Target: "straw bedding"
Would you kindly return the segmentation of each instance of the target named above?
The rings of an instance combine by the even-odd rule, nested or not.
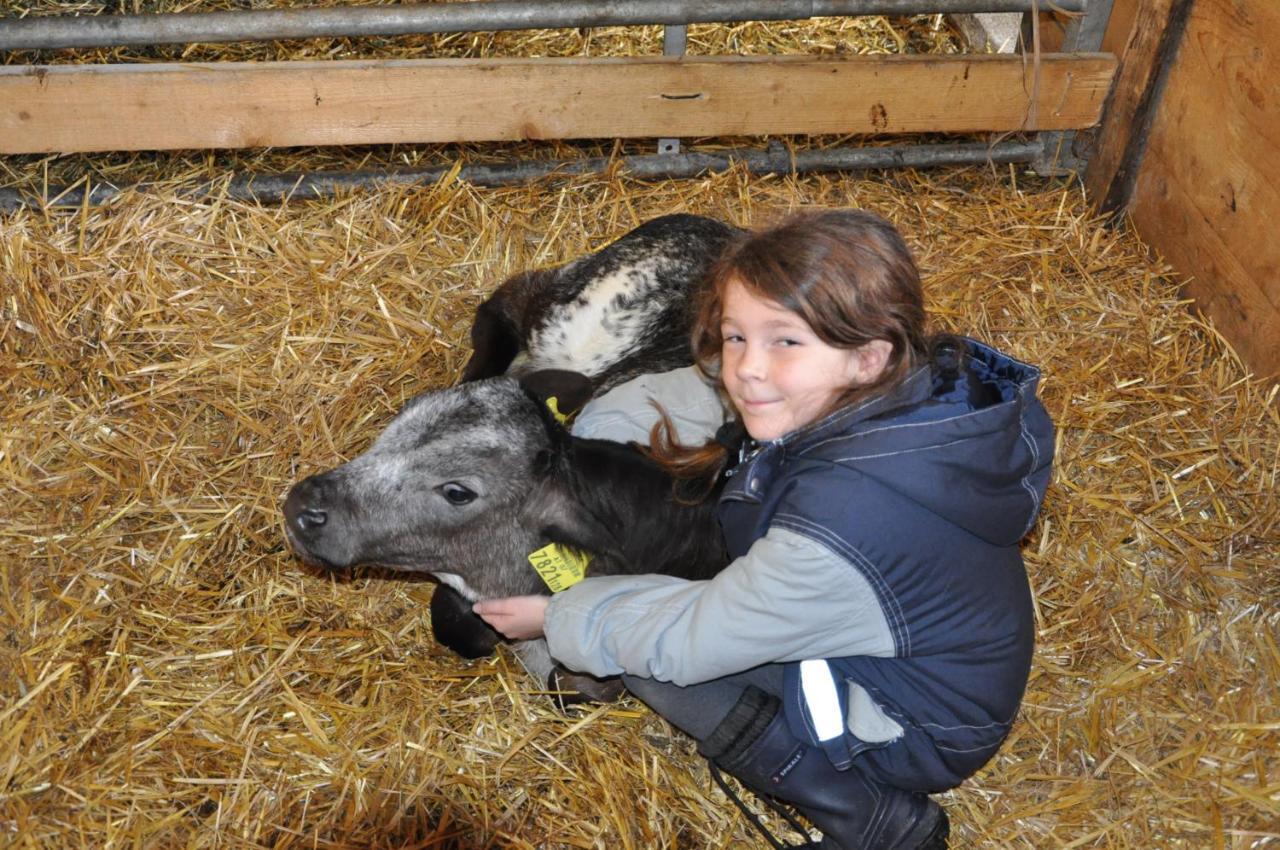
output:
[[[693,210],[751,226],[803,205],[864,206],[897,222],[919,257],[937,329],[969,331],[1045,368],[1042,395],[1060,430],[1056,473],[1041,520],[1024,543],[1038,610],[1038,648],[1023,711],[1004,750],[981,774],[945,796],[958,847],[1258,848],[1280,844],[1277,677],[1280,427],[1275,388],[1252,380],[1223,341],[1179,300],[1178,283],[1129,230],[1104,228],[1076,189],[1008,170],[762,178],[736,172],[685,182],[639,183],[620,173],[484,191],[455,182],[342,196],[333,201],[264,209],[214,195],[196,202],[170,191],[125,195],[103,208],[17,212],[0,218],[0,812],[0,846],[196,848],[716,848],[765,846],[710,781],[690,742],[634,700],[560,715],[508,655],[466,663],[433,644],[424,614],[433,586],[374,571],[336,578],[303,567],[283,546],[278,505],[293,480],[358,454],[408,397],[453,382],[468,354],[466,333],[474,306],[508,274],[593,250],[651,215]]]
[[[750,224],[804,204],[866,206],[895,220],[918,251],[938,327],[969,330],[1045,367],[1044,398],[1061,430],[1058,470],[1041,521],[1025,543],[1040,616],[1039,650],[1023,714],[1002,754],[974,780],[946,796],[962,846],[1251,847],[1276,839],[1276,480],[1280,443],[1274,391],[1249,380],[1231,352],[1178,301],[1176,284],[1128,232],[1103,229],[1070,187],[1019,184],[1007,175],[963,171],[767,180],[738,174],[643,186],[620,176],[483,192],[455,183],[268,210],[226,201],[130,195],[102,210],[15,214],[3,219],[3,418],[0,461],[6,486],[0,537],[0,833],[16,846],[277,847],[732,847],[759,841],[712,786],[688,742],[634,701],[561,717],[507,656],[466,664],[433,645],[423,614],[432,586],[374,573],[338,580],[305,569],[282,547],[278,504],[292,480],[358,453],[407,397],[453,380],[467,353],[465,332],[474,304],[508,273],[586,252],[649,216],[687,209]]]

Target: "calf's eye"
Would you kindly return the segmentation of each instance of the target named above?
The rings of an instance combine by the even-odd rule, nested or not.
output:
[[[456,482],[447,482],[439,487],[440,491],[447,501],[454,505],[464,505],[469,503],[477,498],[477,494],[467,487]]]

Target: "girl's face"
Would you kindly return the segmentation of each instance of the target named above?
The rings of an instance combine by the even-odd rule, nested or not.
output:
[[[733,278],[724,290],[721,330],[723,340],[721,368],[722,381],[750,436],[759,441],[774,440],[810,423],[828,411],[837,397],[849,387],[874,381],[883,370],[891,347],[887,341],[877,340],[855,349],[836,348],[822,341],[800,316],[753,294]]]

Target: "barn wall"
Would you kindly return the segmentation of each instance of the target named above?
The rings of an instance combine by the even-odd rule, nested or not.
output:
[[[1280,6],[1275,0],[1193,0],[1163,90],[1154,113],[1127,207],[1142,238],[1190,280],[1185,289],[1258,375],[1280,377],[1280,188],[1272,175],[1280,154]]]

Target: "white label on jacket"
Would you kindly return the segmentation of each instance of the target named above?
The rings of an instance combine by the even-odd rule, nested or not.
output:
[[[841,736],[845,731],[843,715],[834,679],[829,666],[825,659],[803,660],[800,665],[802,691],[819,741],[825,741]]]

